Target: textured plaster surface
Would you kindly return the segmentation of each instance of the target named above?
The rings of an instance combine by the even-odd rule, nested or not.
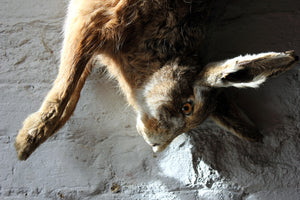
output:
[[[115,199],[170,200],[220,200],[264,200],[275,199],[296,200],[300,198],[300,68],[299,64],[283,75],[267,82],[259,89],[228,90],[257,125],[265,136],[264,144],[253,144],[241,140],[214,125],[212,121],[208,120],[194,131],[181,135],[164,152],[154,156],[150,148],[137,133],[135,129],[135,114],[119,93],[115,82],[107,80],[102,76],[102,71],[98,66],[94,69],[83,90],[81,99],[73,116],[59,132],[38,148],[26,162],[18,161],[13,144],[16,135],[27,115],[37,110],[56,76],[62,37],[62,28],[67,4],[67,0],[0,0],[0,86],[1,90],[0,103],[0,199],[7,200],[75,199],[92,200],[96,199],[107,200]],[[269,51],[282,51],[294,49],[300,55],[300,0],[290,0],[257,1],[249,0],[230,0],[224,17],[213,36],[208,50],[211,60],[221,59],[247,53],[255,53]]]

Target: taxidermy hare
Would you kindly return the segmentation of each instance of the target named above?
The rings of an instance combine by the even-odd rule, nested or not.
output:
[[[137,114],[137,129],[148,144],[152,146],[155,152],[163,151],[175,137],[200,125],[207,117],[211,117],[215,122],[239,137],[251,141],[261,141],[263,137],[255,126],[237,105],[226,96],[225,87],[257,87],[268,78],[279,74],[287,70],[295,63],[298,58],[292,51],[279,53],[273,52],[242,56],[220,62],[210,63],[204,66],[200,51],[209,19],[211,0],[196,0],[192,1],[178,0],[71,0],[69,6],[64,32],[64,38],[59,73],[53,87],[44,100],[39,110],[29,116],[26,120],[16,139],[15,145],[19,159],[26,160],[35,149],[63,126],[73,113],[79,98],[80,92],[91,69],[93,57],[100,56],[102,63],[106,65],[109,74],[117,80],[128,102],[135,110]]]

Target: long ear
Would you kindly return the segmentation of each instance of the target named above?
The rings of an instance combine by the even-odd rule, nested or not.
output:
[[[223,93],[222,93],[220,94],[219,94],[216,100],[216,109],[211,113],[210,118],[211,118],[220,126],[226,130],[231,132],[240,138],[245,139],[251,141],[262,141],[263,137],[256,126],[254,124],[240,108]]]
[[[202,86],[215,87],[230,87],[230,86],[242,88],[243,87],[257,87],[264,82],[267,78],[278,75],[282,73],[291,68],[292,65],[298,60],[298,56],[294,55],[294,51],[287,51],[289,52],[279,53],[272,52],[266,53],[262,53],[255,55],[251,55],[241,56],[219,62],[210,63],[204,67],[202,71],[199,75],[197,84],[201,84]]]

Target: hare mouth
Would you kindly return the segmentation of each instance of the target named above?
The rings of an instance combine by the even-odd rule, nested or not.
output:
[[[153,143],[155,144],[150,144],[152,147],[152,149],[154,153],[158,153],[163,151],[167,148],[170,143],[171,142],[168,142],[164,144]]]
[[[150,143],[151,148],[152,146],[153,152],[157,153],[155,152],[161,152],[162,151],[161,148],[161,144],[155,143]]]
[[[156,147],[152,147],[153,152],[156,153],[162,152],[165,148],[161,148],[161,146],[154,146]]]
[[[153,147],[156,147],[161,145],[157,143],[156,143],[152,144],[149,144]]]

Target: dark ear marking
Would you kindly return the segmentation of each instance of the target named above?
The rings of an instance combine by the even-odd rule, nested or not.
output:
[[[235,83],[244,82],[249,82],[253,80],[255,76],[249,71],[252,71],[248,69],[244,69],[233,73],[231,73],[224,77],[222,79],[223,82],[227,82],[226,81]]]

